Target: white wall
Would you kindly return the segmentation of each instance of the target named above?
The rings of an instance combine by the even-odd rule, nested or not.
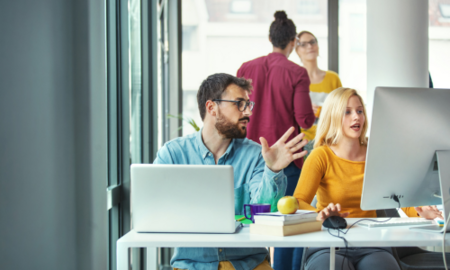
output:
[[[76,0],[66,1],[52,0],[30,1],[17,0],[0,2],[0,146],[0,269],[106,269],[107,258],[106,179],[106,118],[104,72],[104,18],[103,1]]]

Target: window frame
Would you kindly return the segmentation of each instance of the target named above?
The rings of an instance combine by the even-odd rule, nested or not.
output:
[[[129,161],[130,157],[129,150],[129,129],[124,127],[129,127],[128,67],[128,0],[105,0],[106,12],[106,41],[107,93],[107,116],[108,134],[107,138],[108,150],[107,154],[108,166],[107,188],[108,234],[108,269],[112,270],[116,270],[116,243],[118,239],[130,230],[130,196]]]

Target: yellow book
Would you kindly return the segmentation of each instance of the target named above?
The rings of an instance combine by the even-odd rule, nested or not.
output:
[[[271,235],[276,236],[288,236],[317,231],[320,231],[322,226],[322,221],[313,221],[311,222],[306,222],[297,224],[281,226],[276,226],[256,224],[250,224],[250,233],[253,234]]]

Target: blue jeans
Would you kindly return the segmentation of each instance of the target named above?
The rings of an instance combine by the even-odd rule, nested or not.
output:
[[[303,253],[303,248],[274,248],[274,261],[273,266],[274,270],[298,270],[300,269]],[[284,169],[284,173],[287,178],[287,184],[286,195],[292,196],[294,192],[298,182],[300,176],[301,170],[293,162],[289,166]]]
[[[303,248],[275,248],[274,251],[274,260],[273,269],[276,270],[300,270],[300,268],[302,260],[303,252]]]
[[[294,192],[300,177],[301,169],[300,169],[292,162],[291,164],[287,166],[284,170],[284,174],[286,175],[287,179],[287,186],[285,195],[288,196],[292,196]]]

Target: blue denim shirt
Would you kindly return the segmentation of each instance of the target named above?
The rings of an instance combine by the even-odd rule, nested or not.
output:
[[[250,203],[270,203],[272,212],[277,210],[276,203],[286,192],[287,179],[283,172],[275,173],[266,166],[261,153],[261,146],[255,142],[245,138],[246,139],[233,139],[224,154],[218,161],[218,165],[233,165],[234,175],[235,201],[235,215],[243,215],[243,205]],[[253,269],[262,262],[268,254],[267,249],[263,248],[175,248],[175,253],[171,260],[171,265],[176,268],[186,269],[217,270],[219,261],[230,261],[236,270],[242,270]],[[201,131],[167,142],[158,152],[154,164],[194,164],[215,165],[215,161],[211,152],[207,149],[202,140]]]

